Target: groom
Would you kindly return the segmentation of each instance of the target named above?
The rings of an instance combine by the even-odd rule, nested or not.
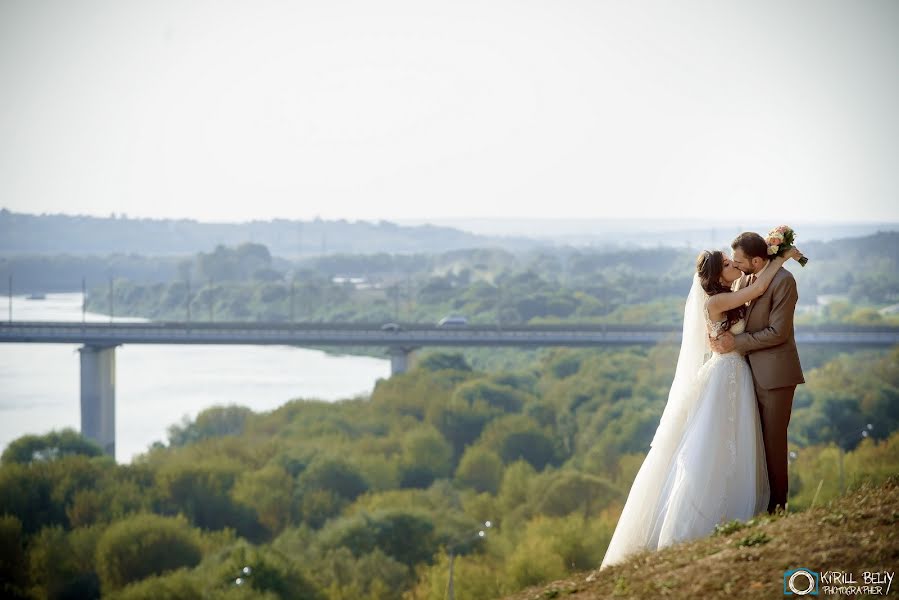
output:
[[[781,268],[765,292],[747,306],[745,332],[735,336],[729,332],[709,342],[716,352],[725,353],[735,350],[747,357],[752,372],[760,418],[771,494],[767,512],[773,513],[778,506],[785,508],[788,494],[787,431],[796,386],[804,381],[793,330],[793,316],[798,297],[796,283],[791,273]],[[758,233],[746,232],[739,235],[732,243],[733,254],[731,262],[745,274],[737,283],[737,289],[747,286],[769,265],[766,241]]]

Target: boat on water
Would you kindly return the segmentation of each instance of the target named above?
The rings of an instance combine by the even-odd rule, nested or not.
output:
[[[28,300],[44,300],[46,299],[46,295],[42,293],[32,293],[25,298]]]

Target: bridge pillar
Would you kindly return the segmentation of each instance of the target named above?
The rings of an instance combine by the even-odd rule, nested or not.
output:
[[[407,347],[393,346],[389,350],[391,362],[391,376],[402,373],[404,373],[409,369],[412,352],[416,349]]]
[[[98,443],[108,455],[115,457],[115,346],[96,346],[86,345],[79,349],[80,355],[81,379],[80,385],[81,399],[81,431],[83,435]]]

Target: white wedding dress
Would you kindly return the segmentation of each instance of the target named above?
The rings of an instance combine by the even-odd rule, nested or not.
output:
[[[648,453],[633,483],[622,513],[600,568],[615,564],[640,551],[660,549],[669,545],[709,535],[717,525],[734,519],[747,520],[767,508],[770,493],[758,412],[752,378],[748,364],[739,353],[713,354],[706,360],[708,347],[705,332],[718,330],[724,323],[711,323],[706,308],[708,298],[695,280],[685,312],[684,337],[676,375],[665,410]],[[742,319],[730,329],[735,334],[743,332],[746,324]],[[696,322],[701,318],[701,328]]]

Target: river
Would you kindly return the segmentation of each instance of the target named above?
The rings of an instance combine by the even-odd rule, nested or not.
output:
[[[116,348],[116,459],[127,463],[156,441],[167,442],[167,428],[187,417],[191,419],[210,406],[236,404],[258,411],[269,411],[294,398],[334,400],[369,394],[378,379],[390,376],[390,360],[367,357],[330,355],[318,350],[276,346],[149,345],[124,345]],[[0,448],[24,434],[41,434],[68,427],[80,430],[80,362],[77,345],[55,344],[0,344]],[[45,300],[28,300],[23,296],[12,297],[12,316],[15,321],[81,321],[81,293],[48,294]],[[9,298],[0,300],[0,318],[9,318]],[[110,321],[107,315],[87,313],[84,318],[89,321]],[[141,321],[116,317],[115,321]]]

